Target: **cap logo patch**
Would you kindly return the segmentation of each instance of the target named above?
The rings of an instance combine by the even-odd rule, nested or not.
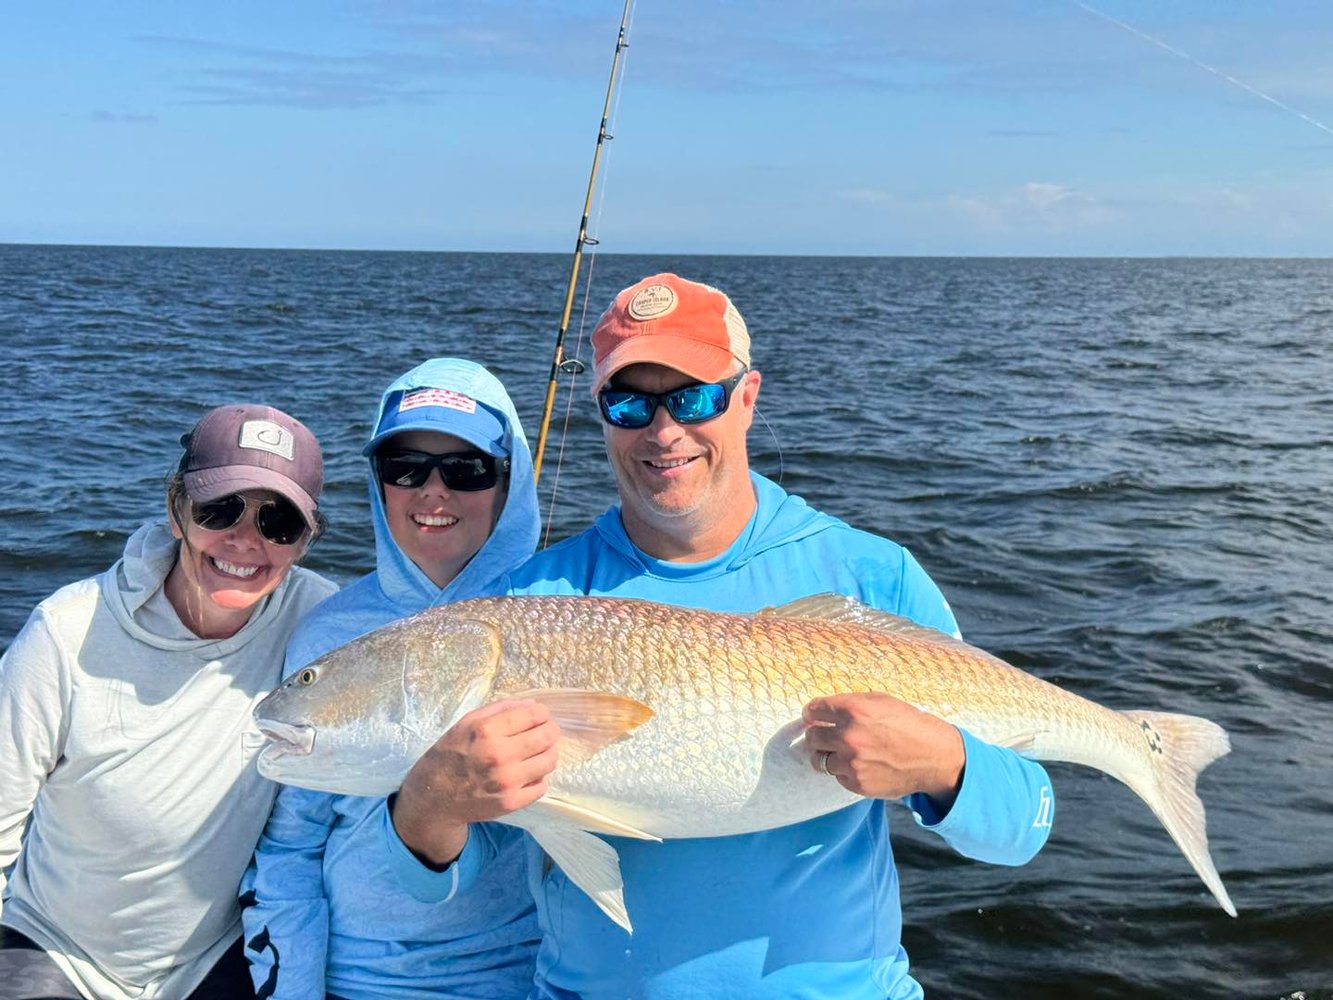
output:
[[[629,304],[627,310],[630,317],[642,321],[654,319],[670,314],[678,305],[677,295],[673,289],[666,285],[656,284],[644,288],[634,295]]]
[[[263,451],[277,455],[289,461],[294,460],[294,435],[287,429],[267,420],[248,420],[241,425],[238,447]]]
[[[420,407],[429,406],[445,407],[469,414],[476,413],[477,402],[467,395],[451,390],[436,388],[423,388],[404,393],[398,408],[400,413]]]

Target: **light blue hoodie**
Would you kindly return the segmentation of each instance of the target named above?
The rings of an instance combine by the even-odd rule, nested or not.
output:
[[[281,1000],[323,1000],[326,992],[349,1000],[430,997],[486,998],[524,996],[531,984],[537,927],[527,883],[522,835],[514,828],[485,824],[472,826],[464,853],[440,878],[447,889],[419,899],[404,891],[393,870],[408,861],[419,866],[394,833],[385,800],[319,793],[284,785],[258,846],[243,900],[246,953],[259,994]],[[430,387],[462,393],[502,418],[510,464],[508,498],[493,531],[478,553],[446,588],[438,588],[395,543],[387,524],[380,486],[372,468],[368,475],[378,568],[321,603],[303,621],[288,644],[285,674],[358,636],[432,605],[496,593],[498,579],[533,553],[540,529],[530,452],[512,402],[500,382],[480,365],[458,359],[435,359],[410,371],[384,391],[373,427],[381,428],[391,398],[398,391]]]
[[[530,870],[542,928],[535,997],[646,1000],[837,998],[841,1000],[905,1000],[922,997],[900,942],[902,916],[889,832],[892,805],[866,800],[812,821],[749,835],[651,843],[608,836],[620,855],[626,903],[635,927],[632,938],[612,922],[556,868],[542,867],[534,844]],[[716,558],[698,563],[663,562],[645,555],[626,536],[618,508],[610,509],[588,530],[534,556],[507,580],[511,594],[615,595],[725,611],[752,611],[819,592],[837,592],[947,632],[956,632],[954,617],[937,586],[904,548],[816,511],[761,476],[752,476],[758,508],[736,543]],[[936,815],[924,795],[905,799],[917,821],[965,856],[1002,864],[1022,864],[1038,851],[1048,836],[1052,805],[1049,780],[1040,765],[963,733],[967,767],[958,797],[946,816]],[[424,894],[437,876],[416,862],[399,869],[405,882]]]

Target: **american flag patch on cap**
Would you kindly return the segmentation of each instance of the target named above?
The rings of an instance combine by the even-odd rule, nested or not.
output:
[[[465,394],[445,389],[429,387],[413,390],[404,394],[398,408],[399,413],[425,406],[445,407],[471,414],[476,412],[477,404],[475,400]]]

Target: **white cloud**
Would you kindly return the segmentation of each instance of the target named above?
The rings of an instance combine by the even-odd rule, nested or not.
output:
[[[945,208],[987,229],[1020,232],[1037,228],[1049,232],[1068,232],[1104,226],[1116,222],[1119,214],[1111,204],[1097,197],[1061,184],[1047,181],[1030,181],[1018,187],[994,194],[968,194],[948,196],[945,200]]]

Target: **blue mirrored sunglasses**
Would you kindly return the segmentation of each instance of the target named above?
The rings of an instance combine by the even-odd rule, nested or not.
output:
[[[728,379],[714,383],[697,383],[684,386],[666,393],[654,393],[608,387],[598,391],[599,409],[604,420],[613,426],[629,429],[640,429],[650,425],[659,406],[664,406],[675,421],[681,424],[696,424],[706,422],[719,416],[728,409],[733,391],[750,369],[744,368]]]

